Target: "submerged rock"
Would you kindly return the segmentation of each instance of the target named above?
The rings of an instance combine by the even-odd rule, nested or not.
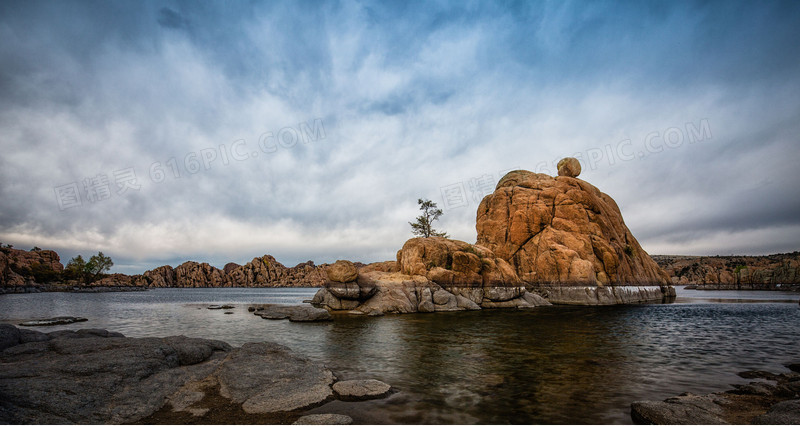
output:
[[[235,308],[235,306],[231,305],[211,305],[207,307],[207,309],[212,310],[219,310],[224,309],[226,310]]]
[[[631,415],[633,422],[640,424],[800,424],[800,374],[794,372],[776,375],[758,371],[741,373],[740,376],[772,380],[776,383],[752,382],[746,385],[739,385],[733,390],[702,395],[687,393],[661,401],[638,401],[631,404]]]
[[[346,415],[338,414],[313,414],[311,415],[306,415],[301,417],[291,424],[296,425],[347,425],[352,424],[353,420],[352,418]]]
[[[382,398],[388,395],[391,389],[390,385],[375,379],[369,379],[367,380],[351,380],[338,382],[333,385],[333,389],[341,400],[364,400]]]
[[[78,322],[84,322],[89,320],[87,318],[66,316],[56,317],[48,319],[43,319],[27,321],[18,325],[31,327],[32,326],[46,326],[63,325],[70,324]]]

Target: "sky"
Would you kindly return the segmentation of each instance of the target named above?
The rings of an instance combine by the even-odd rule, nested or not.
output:
[[[219,267],[269,253],[289,267],[309,259],[319,263],[345,259],[364,262],[391,260],[409,237],[419,198],[434,200],[444,212],[436,226],[458,239],[474,243],[476,206],[505,172],[517,168],[556,175],[555,162],[569,155],[582,160],[582,178],[616,199],[628,227],[648,253],[697,255],[768,254],[800,249],[800,2],[670,1],[391,2],[321,1],[217,2],[66,1],[0,1],[0,241],[21,248],[41,247],[56,250],[63,260],[102,251],[116,262],[111,272],[139,273],[157,266],[195,260]]]

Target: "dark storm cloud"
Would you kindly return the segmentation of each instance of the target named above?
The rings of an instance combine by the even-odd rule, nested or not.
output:
[[[581,176],[617,198],[634,232],[649,251],[681,253],[782,250],[800,238],[797,172],[800,104],[800,6],[793,2],[632,2],[622,3],[508,2],[504,3],[352,2],[33,2],[0,2],[0,143],[5,154],[0,161],[0,237],[6,242],[53,247],[67,254],[102,248],[132,272],[178,259],[243,260],[268,252],[288,264],[349,258],[367,261],[390,258],[408,235],[406,222],[416,214],[415,199],[422,196],[441,203],[441,186],[514,167],[533,169],[539,163],[631,138],[638,150],[647,134],[707,118],[713,134],[709,140],[665,150],[634,161],[600,162]],[[87,179],[105,175],[112,181],[110,198],[60,210],[54,188],[74,182],[82,192]],[[474,240],[474,208],[448,209],[442,223],[457,239]],[[286,128],[302,134],[301,123],[312,124],[319,118],[324,125],[324,138],[281,145],[273,137]],[[117,195],[113,173],[133,168],[141,188]],[[213,152],[214,160],[192,173],[186,166]],[[230,160],[232,146],[238,146],[247,159]]]

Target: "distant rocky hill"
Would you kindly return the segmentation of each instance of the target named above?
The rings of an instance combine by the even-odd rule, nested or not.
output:
[[[694,256],[656,255],[652,256],[658,265],[668,273],[673,283],[681,285],[695,285],[708,289],[779,289],[787,286],[800,284],[800,252],[768,255],[764,256]]]
[[[299,264],[293,267],[286,267],[270,255],[263,255],[243,265],[228,263],[222,270],[207,263],[188,261],[174,268],[168,265],[162,266],[138,275],[110,274],[90,284],[90,287],[174,287],[186,288],[209,287],[320,287],[325,283],[328,264],[316,265],[311,261]],[[35,250],[27,251],[4,247],[0,249],[0,292],[17,292],[35,290],[66,290],[83,284],[76,281],[65,280],[63,275],[64,267],[57,253],[51,250]]]

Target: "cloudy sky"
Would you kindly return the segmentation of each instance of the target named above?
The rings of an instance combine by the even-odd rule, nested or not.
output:
[[[650,254],[762,254],[800,250],[800,3],[796,2],[455,2],[180,2],[2,1],[0,13],[0,242],[27,249],[36,246],[58,250],[63,261],[102,250],[116,261],[114,272],[139,273],[155,266],[197,259],[219,267],[269,253],[288,266],[310,259],[320,263],[343,258],[366,262],[391,259],[411,233],[407,222],[417,216],[416,198],[430,198],[445,210],[439,226],[456,238],[474,243],[476,203],[507,170],[519,168],[554,174],[557,159],[578,155],[585,169],[580,176],[616,199],[632,232]]]

